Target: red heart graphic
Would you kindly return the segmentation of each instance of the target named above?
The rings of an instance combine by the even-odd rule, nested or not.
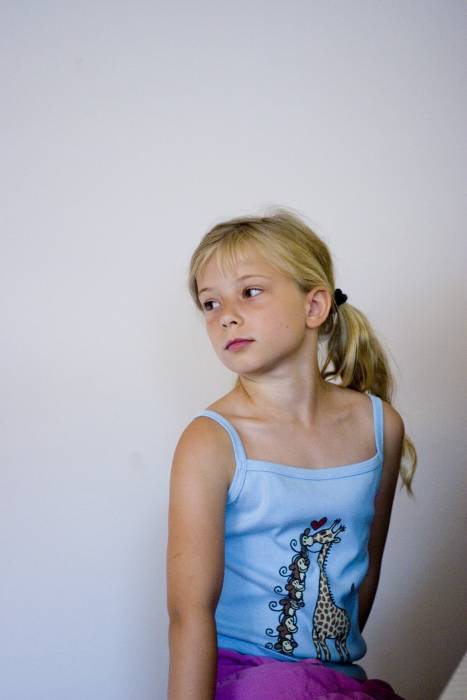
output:
[[[318,521],[314,520],[311,522],[311,526],[312,526],[314,530],[316,530],[323,526],[327,521],[327,519],[325,516]]]

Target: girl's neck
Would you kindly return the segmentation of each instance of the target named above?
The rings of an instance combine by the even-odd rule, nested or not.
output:
[[[309,376],[307,381],[300,377],[295,381],[281,382],[253,380],[243,376],[239,376],[236,384],[229,397],[242,413],[253,416],[259,416],[283,423],[294,423],[309,426],[315,424],[323,413],[327,413],[327,408],[331,395],[335,395],[337,386],[325,381],[318,372]]]

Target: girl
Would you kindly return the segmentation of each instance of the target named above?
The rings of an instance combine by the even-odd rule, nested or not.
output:
[[[217,225],[205,235],[191,257],[189,291],[204,317],[208,336],[221,362],[238,376],[233,389],[195,416],[182,433],[174,453],[171,475],[167,560],[170,658],[169,700],[259,700],[321,698],[399,698],[385,681],[370,680],[356,662],[367,652],[362,633],[375,597],[398,473],[409,492],[417,460],[414,446],[404,432],[403,420],[390,403],[393,382],[385,353],[364,314],[347,301],[347,295],[335,287],[332,259],[326,244],[295,215],[282,208],[270,216],[237,218]],[[319,351],[325,355],[320,367]]]

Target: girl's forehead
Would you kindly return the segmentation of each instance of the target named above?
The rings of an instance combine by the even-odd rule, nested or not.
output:
[[[226,255],[222,250],[217,250],[210,258],[197,275],[198,285],[203,279],[203,283],[207,278],[220,277],[235,277],[247,274],[262,274],[277,275],[278,271],[274,268],[265,255],[254,246],[250,244],[245,244],[242,249],[235,250],[232,254]]]

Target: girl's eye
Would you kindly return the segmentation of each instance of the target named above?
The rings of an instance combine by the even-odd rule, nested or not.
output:
[[[244,291],[253,291],[251,290],[257,291],[261,291],[259,292],[263,291],[261,289],[252,287],[253,288],[248,288]]]
[[[212,307],[208,307],[208,305],[212,305],[212,304],[217,302],[213,301],[207,301],[202,304],[204,311],[208,311],[212,310]],[[262,289],[253,287],[249,288],[244,289],[245,292],[256,291],[262,292]]]

